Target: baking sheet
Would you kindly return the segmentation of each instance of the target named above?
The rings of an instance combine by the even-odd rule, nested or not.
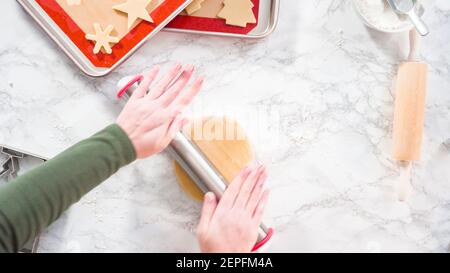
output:
[[[280,0],[259,0],[259,8],[257,12],[255,9],[255,15],[258,15],[258,21],[256,25],[249,24],[250,29],[246,29],[239,27],[230,26],[226,31],[215,26],[210,27],[212,21],[204,20],[210,17],[210,11],[199,11],[193,14],[199,17],[207,17],[205,18],[195,18],[190,22],[189,18],[185,13],[178,16],[172,21],[167,26],[164,30],[175,32],[209,35],[245,38],[262,38],[267,36],[275,30],[278,20]],[[216,24],[224,25],[226,21],[218,19],[219,20]]]
[[[146,41],[152,37],[158,32],[189,4],[192,0],[165,0],[152,10],[151,15],[155,23],[143,21],[139,23],[130,31],[124,35],[120,41],[113,46],[113,54],[108,55],[103,53],[95,54],[93,52],[94,43],[88,41],[85,37],[88,26],[84,26],[80,27],[70,16],[58,2],[60,0],[17,0],[23,7],[49,35],[74,62],[82,71],[91,76],[97,77],[106,75],[122,63]],[[99,3],[104,3],[101,1],[117,2],[122,3],[124,0],[90,0]],[[109,20],[107,16],[101,20]]]

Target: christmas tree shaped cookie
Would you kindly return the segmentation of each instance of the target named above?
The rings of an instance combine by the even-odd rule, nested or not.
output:
[[[224,6],[217,16],[226,20],[226,24],[231,25],[246,27],[248,23],[256,23],[256,19],[252,9],[254,6],[251,0],[224,0]]]
[[[96,43],[93,51],[95,55],[96,54],[99,53],[102,48],[104,49],[104,50],[107,54],[111,54],[112,52],[111,44],[115,44],[115,43],[119,42],[119,38],[110,35],[114,28],[111,24],[104,31],[98,23],[94,24],[95,34],[88,34],[86,35],[86,39],[93,41]]]
[[[147,10],[147,8],[151,3],[154,0],[127,0],[127,2],[114,6],[113,5],[113,9],[127,14],[128,18],[128,29],[131,29],[134,24],[136,20],[140,19],[153,23],[153,20]]]

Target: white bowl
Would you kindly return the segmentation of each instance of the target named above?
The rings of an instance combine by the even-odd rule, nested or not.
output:
[[[403,23],[397,27],[395,26],[389,28],[385,28],[381,26],[374,25],[365,15],[365,14],[361,12],[359,4],[357,2],[362,1],[360,0],[352,0],[353,6],[359,16],[366,26],[370,27],[369,28],[377,30],[381,32],[390,33],[396,33],[408,31],[413,27],[412,23],[408,20],[407,20]],[[416,11],[421,17],[425,13],[426,9],[430,7],[434,1],[435,0],[422,0],[417,4]]]

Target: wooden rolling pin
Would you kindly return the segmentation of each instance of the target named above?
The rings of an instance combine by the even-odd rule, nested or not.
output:
[[[395,106],[393,136],[393,159],[400,161],[402,170],[400,177],[399,200],[403,201],[406,200],[411,190],[410,182],[411,174],[412,162],[420,160],[424,123],[425,101],[427,89],[427,78],[428,64],[419,61],[419,37],[415,29],[410,31],[410,53],[407,62],[402,63],[399,67],[395,87]]]

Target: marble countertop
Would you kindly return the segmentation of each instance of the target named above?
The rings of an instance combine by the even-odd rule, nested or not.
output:
[[[407,34],[383,34],[367,29],[359,19],[348,0],[296,1],[282,1],[279,25],[275,33],[263,40],[245,40],[161,32],[111,75],[100,79],[93,79],[83,75],[23,11],[15,1],[0,1],[0,9],[6,11],[0,19],[0,143],[50,157],[113,122],[122,107],[113,97],[116,82],[123,76],[138,73],[156,63],[166,69],[176,61],[195,64],[206,79],[204,89],[190,110],[193,115],[229,115],[239,120],[252,140],[258,160],[267,164],[270,174],[269,184],[272,194],[265,221],[277,230],[269,251],[278,252],[369,251],[450,251],[450,153],[440,144],[450,137],[450,1],[436,0],[434,6],[424,15],[432,31],[423,41],[422,57],[429,65],[429,89],[426,109],[423,157],[413,168],[413,193],[408,202],[397,202],[395,187],[400,171],[391,157],[393,109],[392,81],[398,65],[407,55]],[[198,252],[195,231],[199,216],[200,205],[189,199],[180,189],[174,177],[170,158],[164,153],[124,168],[81,200],[41,235],[39,252],[151,252]]]

